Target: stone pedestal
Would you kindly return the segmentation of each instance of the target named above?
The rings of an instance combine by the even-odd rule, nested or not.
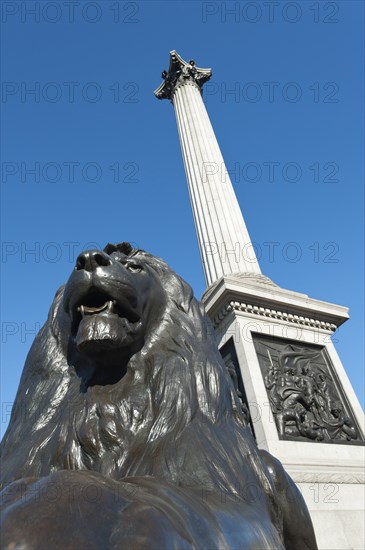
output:
[[[282,289],[265,276],[241,273],[223,277],[205,291],[203,298],[207,311],[215,326],[223,358],[237,362],[243,386],[242,394],[249,408],[253,430],[259,447],[267,450],[279,459],[302,491],[311,514],[319,546],[323,550],[361,549],[365,547],[363,521],[365,507],[364,496],[364,417],[359,403],[332,342],[331,337],[337,327],[348,319],[347,308],[310,298],[306,295]],[[321,406],[321,400],[324,395],[322,416],[327,420],[321,429],[315,421],[310,427],[303,421],[303,434],[307,429],[310,437],[297,433],[295,420],[291,416],[284,422],[285,430],[279,424],[275,398],[281,394],[288,410],[307,410],[300,404],[294,405],[287,400],[296,398],[294,377],[300,368],[302,380],[298,381],[299,386],[307,378],[309,384],[319,384],[314,392],[315,402],[309,406],[308,417],[313,418],[312,409],[317,413]],[[289,382],[280,381],[273,384],[273,372],[277,374],[281,370],[288,373]],[[330,413],[330,408],[342,408],[341,412]],[[302,393],[306,395],[311,391],[307,389]]]

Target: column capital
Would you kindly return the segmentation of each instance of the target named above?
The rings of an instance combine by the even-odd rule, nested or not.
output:
[[[178,84],[190,81],[195,83],[200,90],[205,82],[209,80],[212,75],[212,70],[210,69],[197,67],[194,60],[184,61],[174,49],[170,53],[170,63],[168,71],[164,70],[161,75],[164,80],[158,88],[153,92],[158,99],[171,99],[175,88]]]

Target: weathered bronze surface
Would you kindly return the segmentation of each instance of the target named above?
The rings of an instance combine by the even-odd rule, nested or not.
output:
[[[266,452],[258,450],[248,427],[244,412],[214,339],[213,329],[201,305],[193,296],[191,288],[160,259],[123,243],[81,254],[66,285],[57,292],[46,323],[36,338],[26,362],[8,430],[2,443],[2,548],[7,549],[165,549],[218,548],[315,550],[316,543],[310,518],[300,493],[279,462]]]
[[[355,419],[350,408],[346,403],[339,384],[335,379],[333,369],[324,347],[303,343],[299,346],[287,340],[257,334],[254,338],[255,347],[257,352],[272,411],[275,418],[280,439],[307,440],[326,443],[357,444],[363,444],[363,440],[357,427]]]

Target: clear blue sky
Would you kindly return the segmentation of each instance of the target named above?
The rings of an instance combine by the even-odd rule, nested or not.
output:
[[[129,240],[164,259],[191,284],[199,298],[205,286],[184,173],[173,108],[167,101],[156,101],[152,92],[161,83],[161,70],[168,67],[170,49],[176,49],[184,59],[194,58],[199,66],[213,68],[213,78],[205,90],[206,105],[229,169],[239,168],[239,175],[232,180],[252,239],[258,246],[262,271],[280,286],[350,307],[351,318],[336,334],[337,349],[360,401],[364,402],[363,328],[363,3],[359,1],[270,3],[254,2],[103,2],[2,2],[2,115],[3,254],[2,259],[2,429],[6,426],[8,413],[33,335],[26,332],[43,323],[57,287],[67,279],[77,253],[89,242],[101,244]],[[268,242],[276,243],[274,257],[270,257]]]

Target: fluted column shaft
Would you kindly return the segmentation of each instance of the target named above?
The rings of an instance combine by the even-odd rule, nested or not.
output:
[[[240,208],[238,203],[218,144],[197,84],[190,79],[177,84],[171,96],[174,107],[185,169],[206,282],[208,286],[224,275],[241,272],[261,273]]]
[[[193,59],[186,63],[174,49],[170,54],[170,65],[168,71],[162,71],[163,82],[154,92],[157,99],[170,99],[174,107],[191,202],[206,282],[209,286],[222,276],[237,273],[261,273],[259,265],[216,138],[201,96],[201,87],[211,78],[212,70],[197,67]]]

